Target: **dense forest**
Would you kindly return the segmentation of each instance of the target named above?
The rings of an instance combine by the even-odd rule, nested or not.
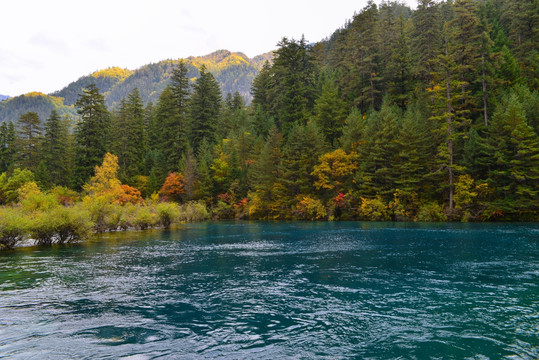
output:
[[[193,82],[187,61],[174,62],[170,78],[154,102],[145,104],[137,87],[122,95],[116,107],[108,106],[96,83],[87,84],[73,103],[79,118],[75,124],[54,110],[43,120],[34,112],[24,113],[17,121],[0,124],[0,204],[19,203],[17,188],[27,192],[29,183],[35,183],[40,192],[75,197],[89,195],[97,166],[117,168],[110,178],[125,187],[112,198],[124,205],[126,194],[135,194],[136,203],[144,198],[156,201],[205,204],[214,218],[225,219],[383,220],[410,221],[539,221],[539,3],[534,0],[467,0],[445,1],[420,0],[416,11],[396,2],[385,1],[378,5],[372,1],[326,40],[311,45],[306,39],[281,39],[271,61],[266,63],[251,85],[252,102],[247,107],[244,94],[223,92],[211,71],[204,63],[198,64],[198,76]]]

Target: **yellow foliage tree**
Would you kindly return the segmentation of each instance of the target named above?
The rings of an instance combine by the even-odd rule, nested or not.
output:
[[[118,157],[110,153],[106,153],[102,164],[103,165],[95,167],[95,175],[90,180],[88,184],[84,185],[84,189],[87,194],[91,196],[110,195],[116,198],[122,192],[120,180],[116,177],[119,169],[118,161]]]
[[[323,189],[330,190],[335,189],[340,190],[347,178],[353,174],[357,170],[359,166],[357,162],[358,158],[358,154],[354,152],[347,154],[343,149],[338,149],[332,152],[324,154],[319,157],[319,164],[315,166],[311,175],[317,179],[314,184],[317,189]]]

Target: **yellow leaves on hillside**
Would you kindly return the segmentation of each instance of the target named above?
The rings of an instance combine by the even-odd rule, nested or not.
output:
[[[30,92],[25,94],[24,96],[27,97],[47,97],[47,95],[41,92],[37,92],[33,91],[35,92]]]
[[[60,97],[51,96],[43,93],[41,92],[37,92],[33,91],[35,92],[31,92],[24,94],[24,97],[29,98],[41,98],[49,100],[57,107],[61,107],[64,106],[64,102],[63,104],[64,99]],[[9,100],[13,101],[13,100],[17,98],[10,98]]]
[[[92,77],[96,78],[100,77],[111,78],[115,78],[121,80],[122,80],[130,76],[130,75],[134,72],[130,70],[117,67],[113,67],[109,68],[97,71],[91,74]]]
[[[189,57],[187,60],[195,67],[199,68],[204,65],[209,72],[215,72],[231,66],[240,65],[244,64],[249,66],[250,62],[243,54],[237,53],[233,53],[229,51],[224,50],[220,50],[207,56],[197,57]]]
[[[335,188],[339,189],[350,175],[351,176],[359,166],[357,162],[358,158],[358,154],[354,152],[347,154],[343,149],[338,149],[332,152],[324,154],[319,157],[319,164],[315,166],[313,171],[311,174],[317,179],[314,184],[317,189],[324,189],[331,190]]]

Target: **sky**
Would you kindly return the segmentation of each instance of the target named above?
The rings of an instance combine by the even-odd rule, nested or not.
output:
[[[268,1],[240,0],[208,0],[204,1],[166,0],[5,0],[0,3],[0,94],[14,96],[34,91],[49,93],[61,89],[79,78],[95,71],[115,66],[133,70],[147,64],[163,60],[205,55],[220,49],[242,52],[251,57],[273,50],[283,36],[298,39],[303,35],[310,42],[316,42],[330,35],[367,4],[367,0],[276,0]],[[402,1],[414,7],[417,0]]]

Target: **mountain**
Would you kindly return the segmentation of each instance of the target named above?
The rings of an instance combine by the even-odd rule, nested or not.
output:
[[[0,123],[4,121],[11,121],[16,122],[22,114],[29,112],[36,112],[42,121],[48,118],[53,109],[57,109],[61,116],[66,115],[72,118],[76,115],[76,109],[72,106],[66,106],[64,103],[62,98],[44,94],[39,92],[33,92],[8,99],[7,100],[0,102]]]
[[[156,102],[161,92],[168,84],[172,71],[180,59],[175,60],[165,60],[155,63],[145,65],[135,70],[130,70],[116,67],[100,70],[78,79],[60,90],[47,95],[42,93],[31,93],[12,98],[0,103],[0,122],[7,121],[17,121],[19,116],[29,111],[37,112],[42,120],[46,119],[54,107],[61,113],[70,116],[76,116],[75,103],[83,89],[93,82],[105,96],[107,107],[112,108],[117,107],[121,100],[136,87],[139,91],[144,102]],[[251,98],[250,89],[253,80],[257,75],[265,62],[272,59],[271,53],[262,54],[251,59],[243,53],[224,50],[219,50],[208,55],[196,57],[189,57],[185,60],[189,69],[188,76],[193,82],[199,74],[198,68],[203,65],[211,72],[219,83],[223,94],[239,92],[249,104]]]
[[[1,95],[0,93],[0,101],[6,100],[10,98],[10,97],[6,95]]]

